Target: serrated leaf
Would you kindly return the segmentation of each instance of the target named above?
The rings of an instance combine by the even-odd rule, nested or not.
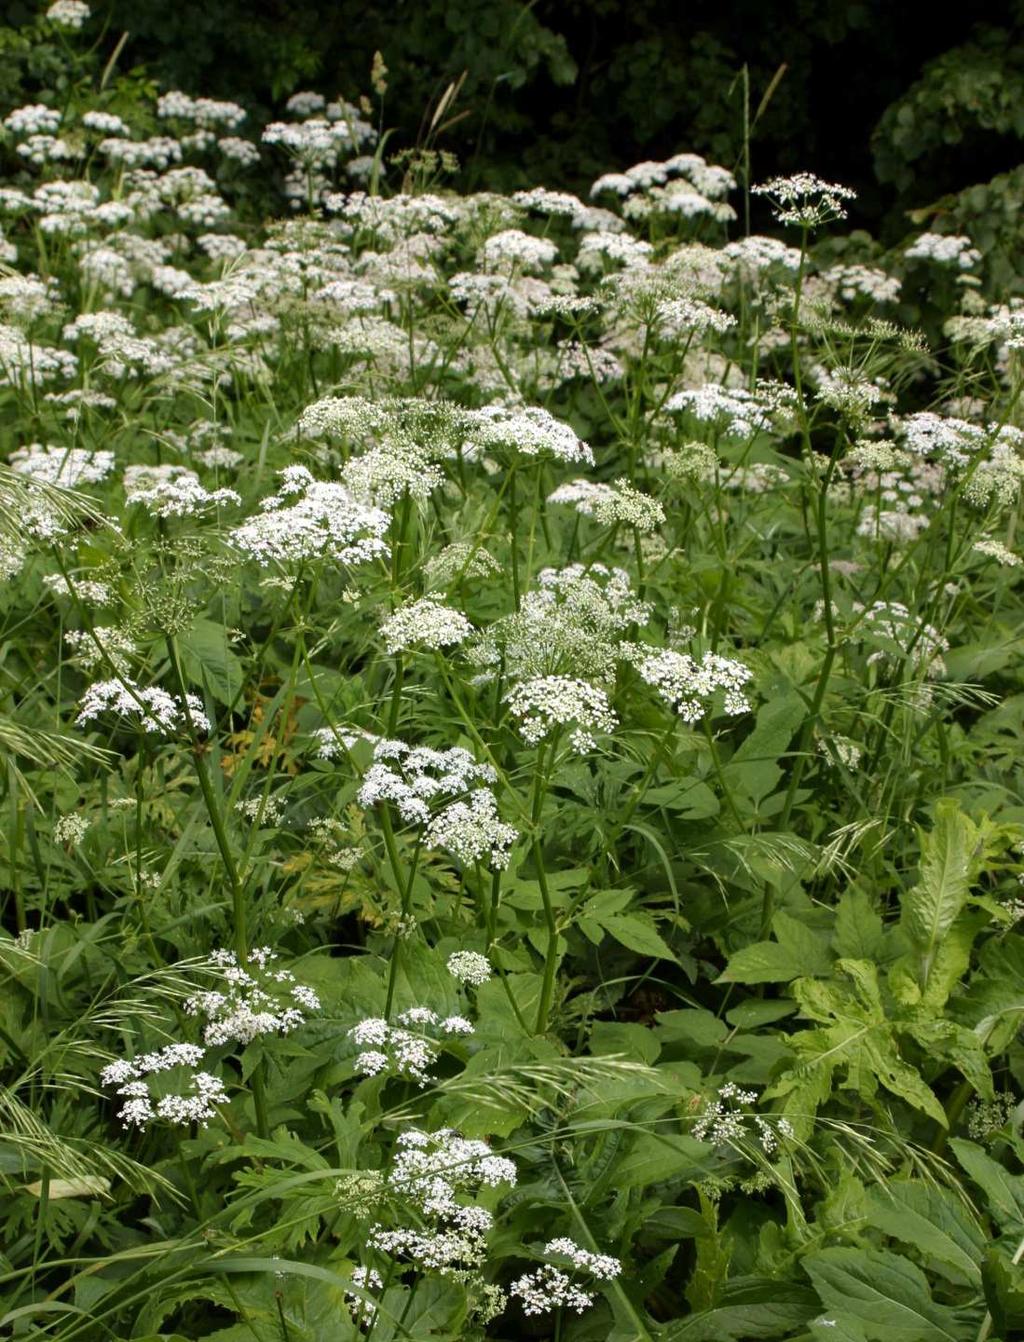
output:
[[[658,932],[651,917],[641,913],[603,915],[597,919],[610,935],[623,946],[639,954],[658,959],[675,960],[675,954]]]
[[[839,957],[854,959],[875,960],[880,959],[884,938],[882,919],[864,891],[854,888],[844,892],[837,905],[833,940],[833,947]]]
[[[720,981],[745,983],[786,982],[807,975],[829,975],[832,965],[827,946],[821,935],[784,911],[779,911],[771,921],[777,942],[757,942],[739,949],[731,955]]]
[[[916,958],[918,984],[924,992],[940,947],[968,902],[979,841],[978,827],[960,809],[956,802],[947,799],[936,803],[934,828],[921,835],[920,881],[901,899],[901,926],[910,943]]]

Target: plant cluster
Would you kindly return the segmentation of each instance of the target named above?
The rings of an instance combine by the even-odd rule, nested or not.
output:
[[[868,265],[823,240],[843,220],[851,192],[807,172],[763,184],[777,234],[749,234],[734,175],[690,151],[602,175],[586,199],[558,190],[458,194],[403,158],[399,183],[368,105],[302,92],[261,131],[237,105],[168,90],[130,114],[91,40],[87,5],[56,0],[38,26],[77,65],[76,93],[6,113],[0,313],[3,829],[0,839],[0,1324],[18,1338],[290,1342],[552,1338],[560,1342],[1009,1341],[1024,1325],[1022,746],[1020,505],[1024,458],[1024,316],[972,284],[986,261],[959,233],[930,233]],[[260,224],[237,207],[246,170],[280,162],[280,214]],[[906,322],[901,294],[924,276],[944,314],[931,342]]]

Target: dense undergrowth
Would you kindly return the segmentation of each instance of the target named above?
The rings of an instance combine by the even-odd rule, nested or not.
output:
[[[0,310],[3,828],[0,1029],[0,1323],[16,1337],[251,1340],[485,1338],[1009,1342],[1024,1322],[1022,897],[1020,499],[1023,318],[986,288],[985,260],[956,234],[928,234],[893,254],[841,233],[847,193],[809,176],[765,185],[775,234],[748,233],[749,198],[728,172],[688,153],[602,177],[588,202],[558,191],[465,195],[439,184],[452,165],[428,143],[394,163],[365,107],[300,94],[277,123],[255,132],[235,106],[117,80],[74,0],[59,0],[33,34],[57,70],[52,98],[7,114]],[[243,210],[245,173],[285,178],[279,218],[258,225]]]

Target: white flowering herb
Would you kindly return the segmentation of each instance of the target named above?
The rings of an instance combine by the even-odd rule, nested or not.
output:
[[[113,1088],[123,1104],[117,1115],[124,1127],[144,1129],[153,1121],[160,1120],[177,1125],[197,1124],[205,1128],[217,1114],[217,1107],[228,1102],[228,1096],[221,1079],[199,1067],[206,1053],[205,1048],[190,1044],[171,1044],[151,1053],[116,1061],[105,1066],[100,1073],[101,1085]]]
[[[209,1047],[236,1044],[244,1046],[263,1036],[290,1033],[306,1022],[308,1015],[321,1009],[318,994],[312,989],[298,982],[293,972],[276,966],[278,955],[267,946],[250,950],[247,958],[240,962],[235,952],[224,950],[214,951],[209,960],[223,982],[220,986],[199,992],[185,999],[185,1011],[207,1022],[203,1027],[203,1040]]]

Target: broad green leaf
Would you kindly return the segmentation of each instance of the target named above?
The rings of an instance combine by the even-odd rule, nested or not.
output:
[[[916,1179],[900,1179],[870,1188],[867,1200],[869,1222],[884,1233],[912,1247],[931,1264],[933,1270],[957,1285],[979,1286],[980,1282],[979,1264],[986,1242],[984,1234],[962,1200],[948,1188]]]
[[[757,804],[772,792],[782,778],[783,768],[778,762],[788,749],[795,733],[802,723],[807,711],[804,700],[794,693],[767,702],[759,709],[754,730],[746,737],[723,770],[726,785],[733,791],[749,797]]]
[[[1018,1231],[1024,1227],[1024,1177],[1010,1173],[976,1144],[961,1138],[952,1138],[949,1144],[961,1166],[984,1193],[989,1211],[1001,1229]]]
[[[628,949],[642,955],[657,959],[675,960],[675,954],[658,932],[651,916],[641,913],[603,915],[597,920],[615,940]]]
[[[833,941],[833,946],[837,956],[850,959],[877,960],[881,957],[884,938],[883,926],[881,918],[866,894],[857,887],[844,892],[837,905]]]
[[[662,1182],[684,1180],[688,1182],[702,1177],[712,1154],[707,1145],[685,1135],[672,1134],[641,1133],[615,1169],[614,1184],[617,1189],[639,1188]]]
[[[962,812],[956,802],[946,799],[936,803],[934,828],[921,834],[920,881],[901,899],[901,926],[914,950],[919,987],[924,991],[943,942],[967,904],[979,846],[979,830],[972,820]]]
[[[234,703],[242,689],[243,673],[241,664],[229,644],[225,626],[202,617],[196,621],[187,635],[181,637],[179,645],[183,674],[200,692],[207,691],[222,704],[229,705]]]
[[[777,942],[757,942],[733,952],[719,981],[744,983],[785,982],[807,975],[829,975],[832,965],[827,943],[820,934],[784,911],[779,911],[773,919],[772,926]]]
[[[1024,1328],[1024,1266],[1014,1260],[1009,1249],[1001,1245],[994,1245],[986,1252],[982,1268],[985,1296],[995,1329],[1005,1338],[1020,1336]]]
[[[671,1324],[660,1334],[664,1342],[744,1342],[748,1339],[769,1339],[786,1337],[818,1313],[817,1302],[813,1293],[796,1283],[767,1278],[737,1277],[728,1283],[714,1308],[703,1311]]]
[[[964,1334],[954,1311],[933,1301],[925,1274],[907,1258],[889,1251],[846,1248],[829,1248],[804,1258],[803,1264],[826,1310],[836,1308],[860,1323],[869,1342],[964,1342]]]

